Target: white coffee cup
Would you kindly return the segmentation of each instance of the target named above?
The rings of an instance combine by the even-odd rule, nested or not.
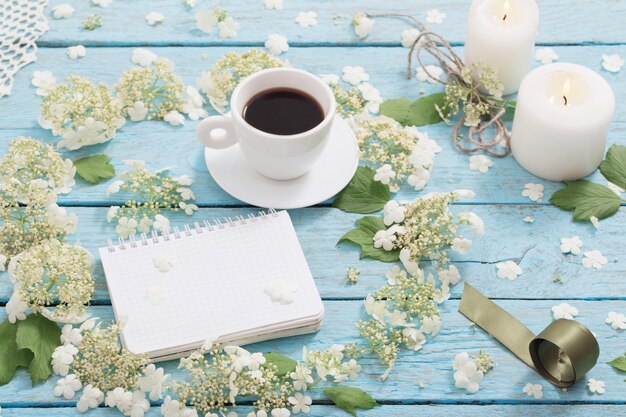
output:
[[[250,165],[261,174],[274,180],[288,180],[302,176],[312,168],[321,155],[328,142],[335,114],[336,103],[332,91],[321,79],[306,71],[289,68],[275,68],[258,72],[243,80],[235,89],[230,99],[231,113],[224,116],[215,116],[204,119],[197,127],[196,132],[199,141],[209,149],[224,149],[239,143],[240,148]],[[244,108],[253,97],[264,91],[277,88],[287,88],[303,91],[315,99],[321,106],[325,116],[322,122],[312,129],[295,135],[276,135],[259,130],[247,123],[243,116]]]

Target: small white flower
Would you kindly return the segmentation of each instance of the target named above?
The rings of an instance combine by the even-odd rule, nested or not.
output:
[[[184,125],[184,121],[185,119],[183,115],[177,111],[173,110],[169,112],[164,116],[164,121],[165,121],[171,125],[174,126]]]
[[[65,324],[62,329],[62,333],[60,337],[61,343],[66,344],[71,344],[77,346],[81,344],[82,338],[82,333],[80,328],[74,328],[72,324]]]
[[[385,205],[383,209],[384,217],[383,221],[386,226],[390,226],[395,223],[403,223],[405,216],[405,209],[403,206],[399,205],[397,201],[391,200]]]
[[[442,24],[446,17],[446,14],[437,9],[432,9],[426,12],[426,22],[431,23]]]
[[[107,188],[107,198],[110,194],[114,194],[120,191],[120,187],[125,183],[123,182],[125,181],[117,180],[111,183]],[[115,215],[112,213],[111,217]],[[120,207],[115,207],[118,208]]]
[[[426,341],[425,335],[415,328],[407,327],[402,330],[402,334],[405,339],[406,347],[411,350],[418,351],[422,348]]]
[[[128,114],[130,117],[131,121],[137,122],[145,119],[148,113],[148,109],[142,101],[136,101],[133,106],[127,109]]]
[[[272,409],[271,414],[272,417],[289,417],[290,415],[290,411],[286,408],[274,408],[276,409]]]
[[[124,414],[128,414],[133,404],[134,395],[131,391],[125,391],[122,387],[118,387],[113,390],[106,393],[105,405],[112,408],[115,407]]]
[[[613,191],[619,196],[621,197],[621,194],[625,192],[626,190],[625,190],[621,187],[609,181],[608,183],[607,181],[607,187],[611,189]]]
[[[195,204],[190,204],[183,202],[179,202],[179,207],[184,211],[186,215],[190,216],[194,214],[194,212],[198,210],[199,209],[197,205]]]
[[[164,15],[161,13],[152,11],[145,16],[145,20],[148,25],[153,26],[154,26],[163,22],[164,20]]]
[[[273,302],[278,302],[281,304],[288,304],[292,303],[295,299],[297,295],[298,289],[296,285],[291,280],[285,279],[277,279],[266,282],[264,289],[265,294],[267,294],[271,298]]]
[[[176,192],[180,193],[181,197],[185,200],[193,200],[195,199],[195,195],[191,189],[189,188],[184,187],[180,187],[176,189]]]
[[[125,239],[132,235],[136,234],[137,225],[137,221],[134,219],[129,219],[126,217],[122,217],[118,220],[118,224],[116,227],[116,231],[121,238]]]
[[[465,352],[456,355],[453,361],[453,369],[457,370],[454,374],[455,384],[456,388],[464,389],[471,393],[475,393],[479,391],[481,382],[483,378],[483,372],[478,370],[475,362],[469,359],[469,355]]]
[[[357,85],[361,83],[370,79],[369,75],[365,72],[364,68],[360,66],[344,66],[342,72],[343,72],[342,79],[346,82],[352,85]]]
[[[613,54],[609,55],[603,54],[602,57],[603,60],[602,65],[605,70],[615,73],[619,72],[624,65],[625,61],[617,54]]]
[[[188,186],[193,184],[193,180],[187,175],[183,175],[179,177],[173,177],[172,180],[183,186]]]
[[[374,244],[374,248],[382,248],[386,251],[390,251],[394,249],[394,243],[397,238],[395,234],[390,228],[386,230],[381,230],[376,233],[373,238]]]
[[[218,18],[215,14],[213,10],[202,10],[204,11],[199,11],[195,13],[196,23],[196,27],[200,30],[206,33],[211,33],[216,25],[218,24]]]
[[[615,330],[626,330],[626,317],[623,313],[609,312],[605,321],[607,324],[611,325],[611,328]]]
[[[529,383],[524,386],[523,391],[525,393],[530,397],[534,397],[535,399],[539,399],[543,398],[543,388],[541,384],[535,384]]]
[[[88,384],[84,388],[81,396],[77,404],[77,408],[82,414],[90,409],[94,409],[98,407],[104,400],[104,395],[102,391],[98,388]]]
[[[404,268],[405,268],[408,273],[414,275],[418,275],[421,271],[417,262],[411,259],[411,254],[409,248],[402,248],[399,256]]]
[[[53,74],[49,71],[34,71],[33,76],[31,82],[33,86],[37,87],[36,94],[40,96],[46,96],[55,85],[56,83],[56,79]]]
[[[593,379],[589,379],[588,384],[587,383],[588,388],[591,393],[595,393],[601,395],[605,393],[605,385],[604,381]]]
[[[524,222],[529,223],[534,223],[534,218],[531,216],[525,216],[523,219]]]
[[[440,280],[442,284],[446,283],[453,286],[459,283],[462,278],[459,271],[456,266],[450,265],[447,269],[443,269],[438,271],[438,275]]]
[[[522,192],[522,196],[527,197],[532,201],[537,202],[541,201],[544,196],[544,187],[542,184],[530,183],[525,184],[525,188]]]
[[[265,42],[265,49],[271,54],[277,56],[288,51],[289,49],[288,41],[286,37],[278,34],[270,34]]]
[[[441,304],[446,301],[450,299],[451,295],[448,284],[443,283],[440,288],[435,289],[433,296],[433,300],[438,304]]]
[[[170,221],[164,216],[160,214],[158,214],[157,216],[156,214],[154,221],[153,226],[155,230],[159,230],[165,232],[169,231],[170,227]]]
[[[24,301],[21,298],[18,291],[15,289],[5,307],[6,312],[8,319],[11,324],[15,324],[17,321],[26,320],[26,311],[28,308],[28,304]],[[9,272],[10,270],[11,263],[9,266]]]
[[[567,303],[562,303],[558,305],[551,308],[553,315],[554,320],[563,319],[573,320],[574,317],[578,316],[579,312],[578,309],[572,306]]]
[[[164,374],[164,368],[156,368],[155,364],[150,364],[143,370],[144,376],[139,379],[138,384],[141,391],[148,393],[150,393],[150,400],[155,401],[162,399],[163,388],[165,383],[169,377],[169,375]]]
[[[288,398],[289,403],[292,405],[292,410],[293,414],[299,414],[300,412],[305,413],[310,413],[310,406],[312,403],[311,397],[305,395],[300,392],[297,392],[293,395]]]
[[[511,281],[516,280],[518,276],[522,274],[523,270],[516,262],[508,260],[510,261],[501,262],[496,264],[497,271],[497,275],[499,278],[511,280]]]
[[[422,318],[422,325],[419,330],[425,334],[429,334],[435,337],[439,333],[441,325],[441,319],[439,316],[427,317],[427,316]]]
[[[600,226],[599,219],[595,216],[591,216],[590,219],[589,219],[592,224],[596,230],[600,228]]]
[[[460,238],[454,238],[452,242],[451,249],[460,254],[467,254],[471,247],[472,243],[472,241],[468,239]]]
[[[97,5],[101,7],[101,8],[105,8],[109,7],[112,3],[113,0],[91,0],[94,5]]]
[[[312,371],[306,364],[298,363],[295,368],[295,371],[290,373],[290,377],[293,381],[293,385],[296,390],[301,391],[305,391],[308,387],[309,384],[313,384],[314,381],[311,375]]]
[[[149,50],[145,48],[137,48],[133,50],[131,57],[131,62],[135,64],[139,65],[143,67],[147,67],[149,66],[158,59],[158,56]]]
[[[219,38],[223,39],[230,38],[234,38],[237,36],[237,32],[240,28],[240,24],[231,17],[228,16],[218,23]]]
[[[418,29],[412,28],[413,29],[408,29],[403,31],[402,34],[402,38],[401,43],[403,47],[408,48],[412,47],[421,33]]]
[[[300,12],[296,18],[295,19],[295,20],[300,26],[304,28],[317,25],[317,13],[313,11],[309,11],[305,12]]]
[[[407,177],[407,183],[413,187],[417,191],[424,189],[430,179],[430,173],[429,169],[421,168],[416,168],[415,172]]]
[[[374,114],[379,112],[380,105],[383,101],[383,100],[380,94],[380,91],[367,82],[363,82],[357,86],[363,97],[367,102],[366,106],[366,110]]]
[[[469,198],[474,198],[476,197],[476,193],[472,190],[468,189],[457,189],[452,191],[452,192],[456,198],[460,199]]]
[[[469,225],[472,226],[472,232],[476,235],[483,235],[485,229],[483,220],[475,213],[471,212],[465,212],[458,215],[460,220]]]
[[[77,45],[75,46],[71,46],[66,49],[66,53],[69,59],[74,60],[85,57],[86,55],[86,48],[82,45]]]
[[[386,309],[386,305],[384,301],[379,301],[375,300],[372,296],[368,295],[365,300],[364,304],[367,314],[371,316],[375,319],[384,324],[384,320],[388,313]]]
[[[329,85],[336,84],[338,84],[340,80],[339,76],[335,74],[321,74],[320,77],[323,82]]]
[[[388,185],[395,176],[396,174],[392,169],[391,165],[385,164],[378,168],[374,177],[374,180],[382,183],[383,184]]]
[[[590,269],[590,268],[599,269],[608,262],[607,258],[603,256],[599,250],[595,250],[589,251],[584,252],[584,257],[582,260],[582,264],[585,268]]]
[[[70,374],[65,377],[58,380],[56,386],[53,391],[53,394],[58,397],[62,397],[61,396],[67,400],[73,399],[76,392],[83,388],[81,383],[74,374]]]
[[[427,82],[433,84],[437,83],[437,80],[440,80],[444,72],[442,68],[438,66],[434,65],[428,65],[424,67],[420,66],[417,67],[415,75],[416,79],[421,82]]]
[[[62,19],[69,18],[73,16],[75,10],[74,9],[71,5],[65,3],[59,5],[54,8],[52,13],[54,18],[57,19]]]
[[[69,371],[69,366],[73,363],[74,359],[74,355],[78,354],[78,349],[74,345],[68,344],[64,344],[56,348],[53,353],[51,362],[53,369],[55,373],[61,376],[66,376]]]
[[[159,272],[166,273],[168,272],[173,268],[174,264],[174,259],[170,256],[155,256],[151,259],[153,260],[153,265]]]
[[[374,20],[366,16],[361,13],[357,13],[353,19],[353,24],[354,32],[356,36],[362,39],[367,37],[375,24]]]
[[[577,236],[573,236],[569,238],[561,238],[560,243],[560,248],[561,252],[565,254],[570,253],[573,255],[579,255],[581,251],[583,244],[582,240]]]
[[[545,65],[546,64],[550,64],[559,59],[559,57],[553,48],[547,47],[537,50],[534,56],[535,60],[540,62]]]
[[[162,405],[161,406],[161,413],[163,417],[180,417],[181,411],[181,403],[177,400],[172,400],[171,396],[166,396]]]
[[[484,155],[472,155],[469,159],[469,168],[472,170],[478,171],[482,173],[487,173],[494,164],[493,160]]]
[[[282,10],[283,8],[283,0],[264,0],[264,5],[266,9],[271,10]]]

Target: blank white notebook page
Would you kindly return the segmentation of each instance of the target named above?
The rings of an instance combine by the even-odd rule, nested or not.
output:
[[[146,242],[137,241],[135,248],[126,243],[124,250],[117,245],[112,253],[107,247],[100,250],[108,286],[117,320],[126,322],[121,337],[127,349],[133,353],[175,352],[182,347],[196,347],[210,337],[226,340],[228,336],[252,329],[260,329],[321,315],[323,308],[320,297],[308,267],[289,216],[285,210],[231,226],[225,223],[222,229],[215,225],[213,232],[203,226],[201,234],[193,228],[189,233],[181,232],[178,239],[172,233],[167,241],[161,236],[156,244],[151,237]],[[275,280],[291,281],[297,290],[294,301],[285,305],[275,301],[264,291],[268,283]],[[166,259],[172,268],[165,272],[155,266],[155,260]]]

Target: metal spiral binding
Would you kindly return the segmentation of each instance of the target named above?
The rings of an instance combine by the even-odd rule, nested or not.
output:
[[[183,225],[184,229],[181,233],[180,227],[166,228],[162,229],[160,234],[153,230],[149,235],[145,233],[141,233],[137,239],[135,236],[129,236],[128,241],[120,237],[117,244],[114,244],[112,239],[108,239],[108,251],[112,253],[117,249],[126,251],[128,247],[135,248],[139,246],[147,246],[151,244],[157,244],[161,241],[168,241],[181,238],[184,236],[192,236],[195,230],[195,234],[202,234],[206,231],[211,232],[239,226],[257,222],[260,220],[266,220],[271,217],[278,217],[278,212],[274,209],[269,209],[266,211],[259,211],[256,215],[251,213],[246,216],[239,215],[234,218],[227,217],[222,220],[214,219],[212,222],[208,220],[203,220],[202,223],[196,221],[191,225]]]

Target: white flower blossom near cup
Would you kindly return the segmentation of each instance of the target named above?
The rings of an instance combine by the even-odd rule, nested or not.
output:
[[[34,71],[33,76],[31,82],[33,86],[37,87],[36,94],[40,96],[46,96],[55,85],[56,83],[56,79],[53,74],[49,71]]]
[[[605,382],[601,380],[591,379],[590,378],[587,384],[588,390],[592,393],[598,394],[599,395],[603,395],[605,392]]]
[[[544,185],[535,183],[525,183],[525,188],[522,192],[522,196],[529,198],[531,201],[538,202],[542,200],[544,196],[544,189],[545,189]]]
[[[463,255],[467,254],[470,249],[472,245],[472,241],[468,239],[462,238],[457,238],[459,237],[455,238],[454,238],[452,242],[451,249],[456,252]]]
[[[577,236],[573,236],[569,238],[561,238],[560,243],[560,249],[562,253],[566,254],[570,253],[573,255],[579,255],[581,251],[583,245],[583,241]]]
[[[457,267],[453,265],[449,265],[448,269],[442,269],[438,271],[439,280],[443,283],[446,283],[453,286],[459,283],[462,279],[459,271]]]
[[[523,272],[522,268],[515,261],[509,260],[510,261],[500,262],[496,264],[497,272],[497,276],[502,279],[507,279],[511,281],[516,280],[518,276],[522,274]]]
[[[551,308],[553,315],[554,320],[563,319],[573,320],[574,317],[578,316],[579,312],[577,308],[574,307],[567,303],[562,303]]]
[[[415,74],[416,79],[421,82],[427,82],[434,85],[437,81],[430,77],[433,77],[439,81],[444,72],[442,68],[436,65],[428,65],[424,68],[421,66],[417,67]]]
[[[288,51],[289,49],[288,41],[286,37],[278,34],[270,34],[264,45],[266,50],[271,54],[277,56]]]
[[[131,58],[131,62],[135,64],[139,65],[143,67],[148,67],[159,58],[156,54],[145,48],[135,48],[132,53]]]
[[[426,12],[426,21],[429,23],[442,24],[446,17],[446,14],[437,9],[432,9]]]
[[[104,400],[104,394],[99,388],[95,387],[91,384],[87,384],[84,388],[81,396],[76,406],[79,412],[83,413],[91,409],[99,408],[98,407]]]
[[[365,71],[363,67],[359,66],[344,66],[342,70],[343,73],[342,78],[344,81],[354,86],[355,86],[370,79],[369,75]]]
[[[548,47],[544,47],[537,50],[535,53],[534,57],[536,61],[540,62],[545,65],[550,64],[559,59],[558,55],[553,48]]]
[[[401,43],[403,47],[408,48],[412,47],[419,36],[420,35],[420,31],[418,29],[412,28],[403,31],[401,37]]]
[[[173,126],[177,126],[184,125],[185,118],[182,114],[175,110],[172,110],[165,115],[163,119],[165,121],[171,125]]]
[[[240,24],[231,17],[228,16],[218,23],[218,30],[220,39],[234,38],[237,36],[237,32],[240,28]]]
[[[166,273],[170,271],[174,266],[174,258],[170,256],[162,255],[157,256],[153,256],[152,261],[153,261],[153,265],[158,271],[162,273]]]
[[[395,176],[396,174],[392,169],[391,165],[385,164],[378,168],[374,177],[374,180],[382,183],[383,184],[388,185]]]
[[[65,377],[58,380],[56,386],[53,390],[53,394],[58,397],[62,397],[68,400],[73,399],[76,392],[82,388],[82,384],[74,374],[70,374]]]
[[[584,268],[591,269],[589,268],[600,269],[608,262],[607,258],[603,256],[599,250],[588,251],[584,252],[584,257],[582,260],[582,264]]]
[[[295,17],[295,21],[303,28],[307,28],[308,27],[317,25],[317,13],[313,11],[307,11],[305,12],[300,12],[296,18]]]
[[[535,384],[529,383],[524,386],[524,387],[522,391],[530,397],[534,397],[535,399],[539,399],[543,398],[543,388],[541,384]]]
[[[484,234],[485,229],[484,222],[476,213],[470,212],[465,212],[458,215],[459,219],[465,222],[472,227],[472,231],[475,235],[479,236]]]
[[[74,13],[75,9],[70,5],[66,3],[64,3],[57,6],[53,9],[52,14],[55,19],[64,19],[72,17]]]
[[[487,173],[494,164],[493,160],[484,155],[472,155],[469,159],[469,166],[470,170],[478,171],[482,173]]]
[[[605,70],[610,72],[615,73],[619,72],[624,65],[625,61],[618,54],[614,54],[608,55],[605,54],[601,56],[603,60],[602,65]]]
[[[606,323],[610,325],[612,329],[617,330],[626,330],[626,317],[623,313],[609,312],[605,321]]]
[[[145,20],[148,25],[150,26],[154,26],[163,22],[165,18],[163,14],[161,13],[152,11],[145,16]]]
[[[271,10],[282,10],[283,8],[283,0],[264,0],[264,5],[266,9]]]
[[[113,0],[91,0],[92,2],[92,4],[99,6],[102,8],[107,8],[111,5]]]
[[[75,46],[71,46],[66,49],[66,53],[69,59],[74,60],[85,57],[86,55],[86,48],[82,45],[77,45]]]
[[[290,280],[286,279],[275,279],[267,282],[264,287],[264,292],[270,297],[273,302],[277,302],[281,304],[290,304],[297,298],[298,289],[294,282]]]
[[[404,221],[405,217],[405,208],[398,203],[396,200],[391,200],[387,203],[386,203],[383,209],[383,221],[386,226],[390,226],[395,223],[400,223]]]
[[[378,113],[380,108],[380,104],[382,104],[383,100],[380,94],[380,91],[370,84],[366,82],[363,82],[356,87],[361,93],[364,99],[367,101],[366,110],[373,114]]]
[[[453,368],[456,372],[454,373],[455,385],[457,388],[464,389],[469,393],[475,393],[479,391],[481,382],[484,376],[483,372],[478,370],[475,362],[470,359],[467,352],[463,352],[456,355],[453,361]]]

